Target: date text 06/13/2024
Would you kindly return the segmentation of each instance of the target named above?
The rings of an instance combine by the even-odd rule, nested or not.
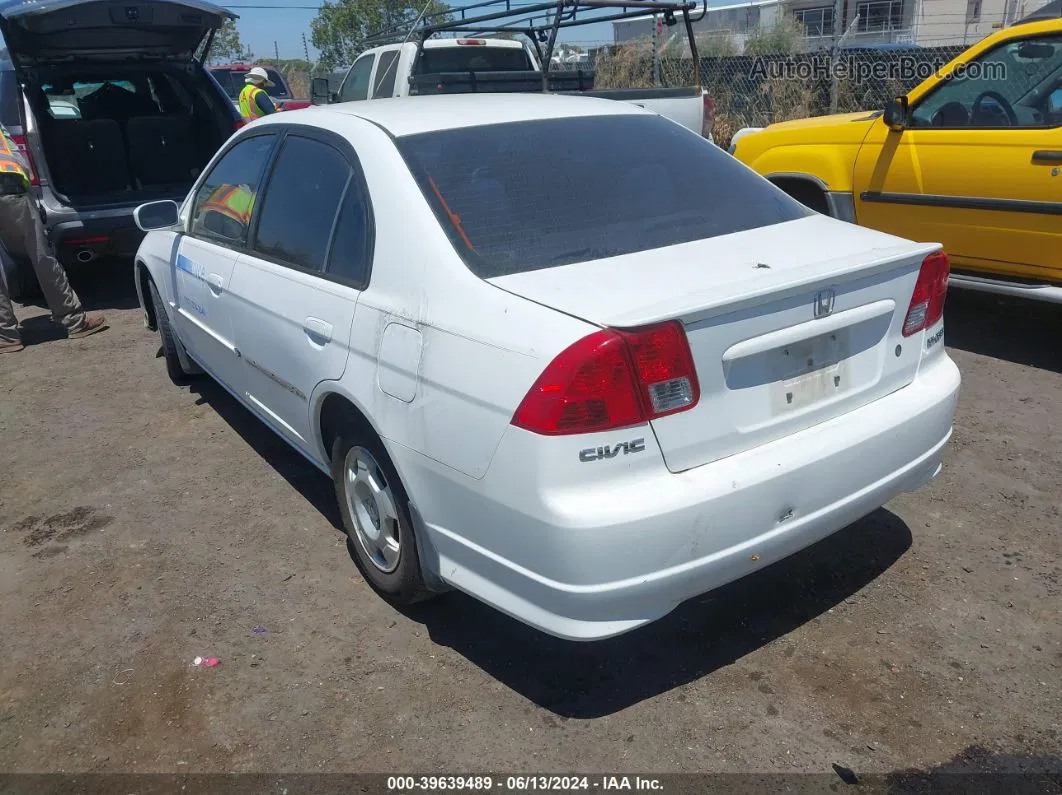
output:
[[[506,776],[478,775],[463,776],[390,776],[387,780],[387,791],[399,795],[430,792],[487,792],[491,791],[508,792],[542,791],[549,792],[574,791],[663,791],[663,784],[659,779],[652,777],[619,775],[607,776],[510,775]]]

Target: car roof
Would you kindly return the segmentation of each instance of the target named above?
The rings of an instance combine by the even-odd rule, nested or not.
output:
[[[316,114],[342,114],[359,117],[377,125],[395,137],[477,126],[527,121],[594,116],[656,115],[640,107],[615,100],[534,93],[530,94],[474,94],[423,96],[349,102],[307,109],[302,119],[309,121]],[[286,121],[285,114],[273,114],[262,121],[278,123]],[[323,118],[313,122],[321,127],[329,124]]]

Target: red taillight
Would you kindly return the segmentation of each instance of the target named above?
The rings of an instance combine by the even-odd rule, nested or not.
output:
[[[597,432],[639,424],[694,407],[699,399],[699,387],[687,339],[680,323],[672,322],[627,331],[607,330],[598,331],[578,341],[559,354],[534,383],[515,413],[512,424],[545,436]]]
[[[25,156],[30,168],[30,184],[34,186],[39,186],[39,181],[32,155],[28,147],[26,137],[22,135],[13,135],[12,140],[16,145],[21,153]]]
[[[487,41],[480,39],[458,39],[457,42],[458,45],[473,46],[485,46]]]
[[[234,124],[234,131],[237,131],[248,124],[248,120],[241,118],[236,120]]]
[[[707,94],[703,94],[703,109],[706,116],[714,114],[716,104],[714,98]]]
[[[62,242],[67,246],[85,246],[96,245],[106,243],[111,239],[106,234],[88,237],[68,239]]]
[[[934,325],[942,318],[950,267],[949,259],[944,251],[938,251],[926,257],[922,264],[902,330],[903,337],[907,337]]]

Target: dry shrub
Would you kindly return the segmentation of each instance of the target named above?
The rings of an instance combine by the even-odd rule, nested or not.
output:
[[[311,79],[309,74],[300,70],[287,70],[282,73],[294,99],[302,100],[309,99],[310,95],[310,85]]]

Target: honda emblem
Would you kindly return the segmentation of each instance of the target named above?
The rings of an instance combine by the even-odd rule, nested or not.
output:
[[[830,315],[833,311],[835,300],[835,291],[832,289],[827,289],[819,292],[816,297],[814,304],[814,318],[821,318]]]

